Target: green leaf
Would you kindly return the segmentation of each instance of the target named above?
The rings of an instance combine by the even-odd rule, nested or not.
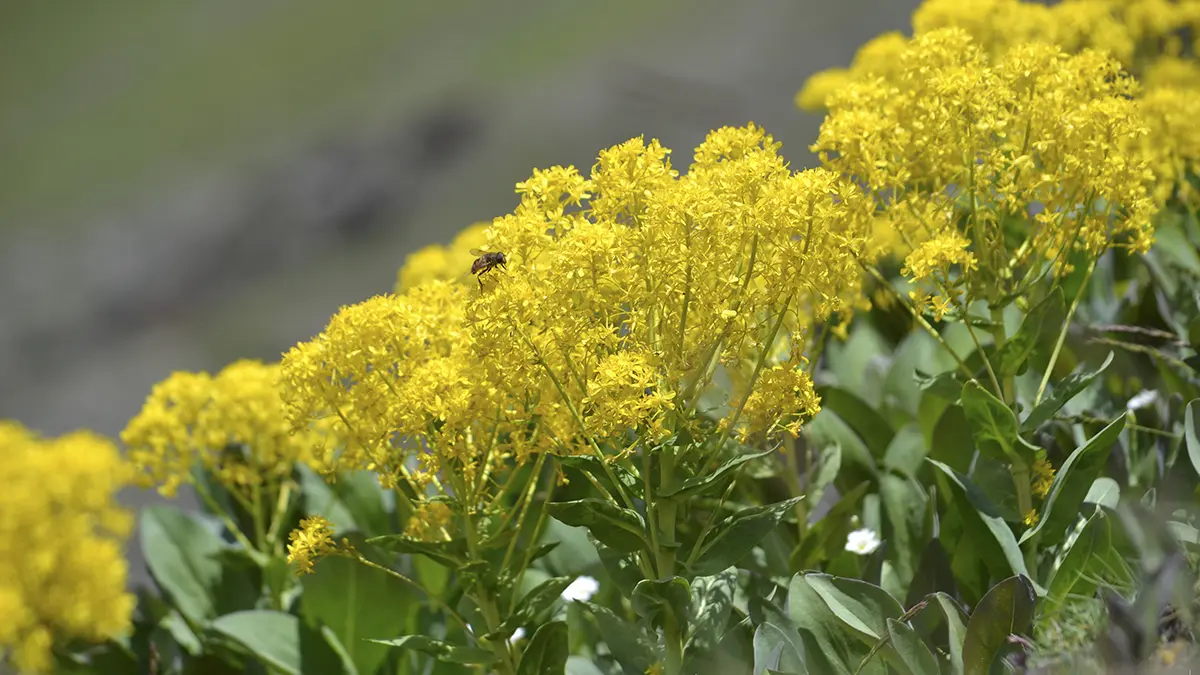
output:
[[[898,618],[905,610],[893,597],[881,588],[862,580],[838,577],[817,573],[809,573],[803,577],[835,616],[861,636],[867,646],[871,646],[887,633],[887,618]]]
[[[1120,486],[1115,480],[1106,476],[1102,476],[1094,480],[1084,499],[1084,503],[1094,504],[1108,508],[1115,509],[1119,503],[1120,497]]]
[[[770,622],[764,622],[756,628],[753,639],[753,675],[765,675],[769,672],[779,672],[798,673],[808,675],[809,671],[805,666],[803,654],[803,646],[799,636]]]
[[[1189,457],[1195,471],[1200,475],[1200,431],[1198,431],[1198,421],[1200,417],[1200,399],[1195,399],[1188,403],[1185,410],[1185,441]]]
[[[791,579],[787,600],[787,615],[798,630],[802,638],[804,660],[809,672],[833,675],[851,675],[870,650],[870,646],[864,644],[858,633],[850,629],[830,608],[809,582],[805,575],[797,574]],[[878,660],[871,660],[860,672],[869,674],[886,673],[886,667]]]
[[[931,375],[917,369],[914,373],[914,381],[919,391],[924,392],[950,402],[957,402],[961,395],[962,383],[958,378],[958,372],[953,370]]]
[[[1056,286],[1051,293],[1028,312],[1018,330],[1004,342],[993,358],[997,377],[1015,375],[1022,371],[1038,345],[1041,335],[1052,327],[1049,322],[1051,318],[1064,316],[1064,302],[1061,288]]]
[[[620,491],[610,478],[609,473],[596,457],[589,455],[563,455],[556,458],[559,463],[569,468],[575,469],[590,475],[602,484],[611,493],[615,494]],[[641,494],[642,485],[640,480],[619,463],[608,463],[608,468],[626,490],[634,494]]]
[[[597,540],[609,547],[622,552],[632,552],[640,550],[648,550],[649,546],[644,537],[645,525],[641,517],[637,512],[617,506],[607,501],[596,498],[587,498],[579,500],[566,502],[555,502],[547,504],[548,514],[567,525],[586,527]]]
[[[303,593],[300,611],[306,622],[312,627],[327,626],[333,631],[360,673],[374,673],[387,656],[388,648],[366,641],[370,638],[382,638],[396,634],[404,628],[411,614],[417,610],[420,599],[409,586],[382,571],[344,557],[329,557],[316,566],[314,573],[303,578]]]
[[[336,494],[325,478],[303,464],[297,463],[297,471],[303,503],[303,512],[310,515],[320,515],[329,521],[335,532],[355,531],[360,529],[352,511]]]
[[[741,453],[728,460],[712,471],[688,478],[677,488],[659,493],[659,497],[680,499],[689,498],[722,486],[724,480],[732,475],[739,467],[748,462],[771,454],[776,451],[768,449],[759,452]]]
[[[142,514],[140,537],[142,550],[148,567],[156,583],[182,615],[195,625],[203,625],[225,611],[252,607],[259,594],[245,576],[234,569],[226,570],[222,565],[222,557],[233,549],[225,544],[214,531],[191,516],[171,507],[148,507]]]
[[[342,673],[347,672],[342,661],[321,634],[304,626],[296,616],[275,611],[263,610],[252,610],[223,615],[210,624],[210,630],[240,646],[255,658],[274,670],[288,675]]]
[[[573,581],[573,577],[553,577],[537,585],[524,596],[509,615],[496,630],[486,635],[486,639],[495,641],[508,639],[518,628],[532,623],[543,613],[549,609],[559,599],[563,592]]]
[[[1050,578],[1041,613],[1047,617],[1051,617],[1065,606],[1071,597],[1092,597],[1099,582],[1111,577],[1111,572],[1125,567],[1118,553],[1113,547],[1111,520],[1102,508],[1098,510],[1088,519],[1073,543],[1067,548],[1061,562]]]
[[[941,412],[929,435],[930,457],[944,463],[961,472],[968,472],[974,452],[974,431],[961,405],[950,405]]]
[[[652,626],[659,626],[668,612],[675,618],[681,627],[685,625],[688,619],[691,602],[690,587],[684,578],[676,576],[665,580],[642,580],[635,586],[631,598],[632,607],[638,615],[648,620]]]
[[[839,444],[835,443],[826,446],[821,452],[815,480],[808,486],[807,495],[810,503],[815,504],[819,503],[825,491],[836,479],[842,464],[842,452]]]
[[[964,675],[989,675],[994,660],[1007,644],[1009,635],[1025,635],[1029,630],[1037,597],[1032,583],[1026,576],[1018,575],[1004,580],[989,590],[972,613],[967,625],[967,632],[963,650]]]
[[[935,648],[941,653],[948,655],[951,667],[950,673],[961,675],[963,671],[962,650],[966,635],[968,617],[960,604],[947,594],[939,592],[924,596],[925,608],[913,613],[910,623],[929,645]],[[937,630],[942,626],[946,627],[944,631]]]
[[[636,624],[617,617],[613,612],[605,607],[592,603],[583,603],[596,620],[601,635],[613,656],[627,673],[640,674],[659,659],[656,650],[657,640],[653,640]]]
[[[927,450],[924,436],[918,424],[914,422],[903,427],[897,431],[888,447],[883,460],[884,467],[900,472],[908,476],[915,476],[922,466]]]
[[[623,597],[631,597],[633,589],[638,582],[642,580],[643,576],[641,571],[637,564],[635,555],[614,550],[602,544],[597,544],[599,558],[604,569],[620,591]]]
[[[370,471],[361,470],[340,472],[330,487],[339,500],[353,516],[359,530],[368,535],[388,533],[394,530],[391,523],[391,515],[386,508],[385,493],[378,480],[377,473]]]
[[[800,496],[772,504],[745,509],[734,514],[715,526],[712,535],[707,538],[701,551],[692,567],[697,575],[713,574],[734,565],[775,528],[784,517],[804,496]]]
[[[1076,517],[1090,487],[1106,464],[1109,452],[1125,425],[1126,416],[1122,415],[1099,432],[1071,454],[1057,473],[1042,508],[1041,518],[1036,526],[1025,532],[1020,541],[1023,542],[1045,531],[1056,538],[1051,543],[1057,544],[1065,534],[1064,530]]]
[[[548,518],[544,524],[541,540],[544,545],[557,544],[556,548],[545,555],[545,566],[554,576],[577,575],[592,570],[601,564],[596,546],[590,540],[586,528],[571,527],[553,518]]]
[[[372,639],[371,641],[379,644],[397,648],[401,650],[410,650],[425,654],[443,662],[467,665],[491,665],[497,659],[492,651],[485,649],[451,644],[421,635],[408,635],[395,638],[383,640]]]
[[[880,476],[879,492],[883,505],[888,528],[885,532],[889,545],[887,552],[889,560],[894,561],[897,573],[906,582],[911,579],[916,563],[918,541],[921,537],[927,497],[915,480],[888,473]]]
[[[710,650],[716,647],[723,633],[733,607],[738,575],[736,568],[730,567],[717,574],[708,576],[699,576],[691,581],[691,602],[690,613],[693,629],[691,641],[700,650]]]
[[[606,675],[594,663],[583,657],[579,656],[570,656],[567,660],[565,669],[566,675]]]
[[[568,628],[564,621],[553,621],[539,627],[524,650],[516,675],[563,675],[569,655]]]
[[[1008,525],[998,514],[996,508],[970,479],[937,460],[928,459],[945,479],[944,483],[955,501],[958,513],[964,521],[964,531],[967,537],[977,544],[980,555],[997,576],[1002,576],[1004,572],[1027,574],[1023,556],[1016,539]]]
[[[900,662],[910,675],[923,675],[939,673],[939,669],[936,661],[929,649],[917,634],[909,625],[888,617],[886,622],[891,644],[899,658]]]
[[[791,569],[799,570],[816,568],[819,563],[830,559],[843,550],[848,534],[852,530],[851,517],[856,515],[860,503],[871,486],[870,482],[864,481],[845,493],[823,517],[808,529],[803,539],[792,553],[789,562]]]
[[[866,402],[846,390],[835,387],[818,387],[817,392],[821,399],[821,408],[830,410],[838,415],[862,439],[873,456],[877,458],[883,457],[894,433],[888,421]]]
[[[1109,366],[1113,359],[1113,353],[1110,351],[1103,363],[1095,370],[1083,370],[1073,373],[1054,385],[1043,400],[1031,410],[1021,425],[1021,430],[1025,432],[1033,431],[1049,420],[1068,402],[1084,390]]]
[[[1012,411],[998,398],[987,390],[974,379],[964,385],[962,392],[962,406],[967,419],[972,427],[974,439],[979,450],[996,459],[1012,462],[1021,462],[1028,466],[1035,460],[1037,449],[1024,442],[1019,435],[1017,420]]]
[[[373,537],[366,540],[370,544],[395,552],[416,555],[423,555],[447,567],[455,569],[461,567],[467,563],[467,554],[465,541],[461,539],[456,539],[449,541],[430,542],[418,540],[402,535],[393,534]]]

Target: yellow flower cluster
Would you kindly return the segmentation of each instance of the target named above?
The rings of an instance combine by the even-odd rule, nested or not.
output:
[[[568,166],[539,170],[516,187],[521,200],[515,211],[492,222],[479,248],[506,253],[509,270],[488,274],[483,283],[456,283],[471,267],[462,250],[478,243],[474,227],[448,249],[427,250],[406,262],[398,292],[342,308],[318,336],[293,348],[283,358],[281,380],[289,419],[298,430],[320,420],[347,442],[323,458],[326,469],[360,468],[377,471],[386,486],[401,486],[417,508],[410,536],[441,539],[450,525],[451,501],[468,514],[485,507],[504,473],[536,453],[621,455],[696,420],[698,403],[720,369],[738,385],[722,430],[744,433],[793,431],[819,408],[802,356],[807,327],[864,306],[859,261],[873,226],[871,200],[852,182],[825,168],[793,173],[778,154],[779,143],[752,125],[715,131],[696,149],[694,162],[685,176],[672,168],[666,147],[636,139],[601,152],[589,177]],[[422,279],[421,264],[456,259],[460,270],[445,270],[440,262]]]
[[[337,547],[332,538],[332,527],[326,519],[320,516],[312,516],[301,520],[299,528],[291,532],[290,539],[287,549],[287,561],[296,566],[298,574],[304,574],[311,573],[316,560],[328,554]]]
[[[1055,475],[1055,470],[1048,460],[1044,457],[1040,457],[1036,459],[1031,468],[1032,476],[1032,483],[1031,487],[1033,495],[1040,498],[1048,495],[1053,483]]]
[[[177,372],[153,388],[140,413],[129,422],[120,436],[144,486],[158,485],[164,495],[174,495],[180,484],[191,482],[191,471],[197,463],[213,473],[224,485],[237,488],[251,487],[289,477],[296,461],[313,464],[327,441],[325,435],[312,428],[295,432],[286,417],[278,386],[279,366],[253,361],[239,361],[228,366],[215,376],[204,373]]]
[[[52,439],[41,438],[15,423],[0,421],[0,450],[5,460],[0,464],[0,543],[0,662],[6,652],[18,671],[32,673],[51,670],[51,648],[57,641],[79,640],[98,641],[118,636],[128,628],[135,598],[125,591],[127,570],[122,545],[131,525],[130,515],[116,503],[116,492],[129,482],[129,470],[110,441],[83,431]]]
[[[1146,130],[1131,80],[1121,74],[1120,64],[1093,50],[1072,55],[1046,43],[1025,43],[992,58],[966,31],[951,27],[919,34],[897,57],[892,74],[853,81],[829,97],[829,113],[814,147],[827,167],[862,182],[911,251],[905,265],[914,279],[934,279],[943,298],[956,299],[960,291],[947,287],[953,277],[964,283],[967,300],[1012,296],[1023,280],[1037,278],[1047,265],[1059,274],[1069,271],[1073,254],[1094,257],[1114,246],[1143,252],[1150,246],[1155,203],[1146,190],[1153,178],[1139,140]]]

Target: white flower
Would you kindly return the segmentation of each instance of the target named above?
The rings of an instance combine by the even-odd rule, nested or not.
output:
[[[1144,390],[1132,397],[1127,403],[1127,409],[1132,410],[1137,410],[1148,406],[1154,403],[1157,398],[1157,392],[1154,390]]]
[[[875,551],[880,546],[881,541],[877,533],[867,527],[850,532],[844,549],[859,555],[867,555]]]
[[[588,601],[599,589],[599,584],[597,580],[589,576],[580,576],[571,583],[562,593],[560,597],[565,600],[570,601],[576,600],[581,601]]]
[[[526,633],[525,629],[522,627],[517,627],[512,635],[508,640],[509,644],[514,644],[518,641],[525,637]]]

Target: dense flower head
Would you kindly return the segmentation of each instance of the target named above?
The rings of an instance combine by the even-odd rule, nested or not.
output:
[[[1188,176],[1195,176],[1200,169],[1200,88],[1193,89],[1160,87],[1146,93],[1141,102],[1141,109],[1148,131],[1143,139],[1147,153],[1151,158],[1156,179],[1156,197],[1161,203],[1175,197],[1195,208],[1198,197]]]
[[[291,532],[287,549],[287,559],[289,563],[295,565],[298,573],[303,574],[312,572],[315,561],[333,551],[336,545],[332,537],[332,525],[322,516],[312,516],[301,520],[299,528]]]
[[[833,94],[815,149],[826,166],[863,184],[912,250],[906,265],[915,278],[931,278],[935,266],[961,265],[954,278],[976,268],[970,298],[995,298],[1013,290],[1022,278],[1036,278],[1045,265],[1060,273],[1069,272],[1072,255],[1096,256],[1112,246],[1144,252],[1151,242],[1154,202],[1146,189],[1152,182],[1149,160],[1139,140],[1147,130],[1137,102],[1131,99],[1135,85],[1112,59],[1091,50],[1072,55],[1045,43],[1024,43],[993,59],[963,30],[953,28],[924,32],[900,55],[893,75],[860,80]]]
[[[314,463],[314,457],[327,442],[325,434],[311,428],[296,433],[286,417],[277,382],[279,365],[246,360],[233,363],[214,376],[207,373],[176,372],[153,388],[139,414],[131,420],[121,435],[142,485],[157,485],[164,495],[173,495],[181,484],[190,482],[191,470],[197,462],[216,476],[219,481],[229,487],[246,488],[290,476],[295,462]]]
[[[490,223],[476,223],[459,232],[448,246],[434,244],[423,248],[409,255],[398,272],[395,290],[398,294],[432,280],[451,281],[458,280],[469,281],[469,268],[476,255],[471,252],[486,243],[486,231]]]
[[[32,673],[50,671],[52,645],[78,639],[96,641],[117,637],[128,628],[135,600],[126,590],[127,568],[122,545],[131,525],[130,514],[116,503],[116,492],[129,482],[130,471],[112,442],[84,431],[55,438],[42,438],[13,422],[0,421],[0,450],[4,457],[0,470],[0,572],[0,653],[8,652],[18,671]]]
[[[889,32],[872,39],[860,47],[849,69],[835,68],[819,72],[809,78],[796,97],[796,105],[804,110],[813,111],[823,110],[827,107],[829,98],[832,94],[858,79],[874,76],[886,76],[896,68],[896,57],[907,47],[907,40],[900,32]]]

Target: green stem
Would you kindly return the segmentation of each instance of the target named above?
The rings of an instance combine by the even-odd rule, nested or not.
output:
[[[807,442],[804,443],[803,462],[797,450],[797,439],[789,434],[784,436],[784,443],[786,448],[785,459],[788,469],[785,475],[785,479],[792,497],[798,497],[803,495],[805,491],[800,481],[800,476],[808,472],[809,462],[808,449],[811,445]],[[806,533],[807,525],[807,500],[800,500],[795,507],[798,541],[802,541]]]
[[[991,330],[997,354],[1007,341],[1002,308],[992,307],[990,313],[992,324]],[[1002,381],[997,384],[997,392],[1009,407],[1013,409],[1015,402],[1014,376],[1010,375],[1004,375]],[[996,377],[992,370],[990,363],[988,363],[988,371],[992,374],[993,382],[996,383]],[[986,364],[988,359],[984,356]]]
[[[742,396],[736,409],[715,447],[716,452],[721,449],[732,433],[752,393],[758,377],[765,366],[779,330],[782,326],[795,293],[793,292],[786,299],[775,322],[765,340],[754,369],[747,383],[746,394]]]
[[[253,555],[258,551],[237,525],[219,505],[214,498],[203,485],[201,481],[192,481],[195,489],[211,512],[220,519],[226,528],[243,547]]]
[[[1070,324],[1086,289],[1097,260],[1093,258],[1089,263],[1083,279],[1066,315],[1049,362],[1047,366],[1035,397],[1034,407],[1041,402],[1050,378],[1065,341]]]
[[[485,621],[486,628],[485,635],[495,631],[501,624],[500,615],[496,601],[489,590],[481,585],[475,588],[472,594]],[[516,662],[509,643],[505,640],[496,641],[485,639],[481,641],[496,655],[498,661],[497,668],[502,675],[516,675]],[[479,555],[477,536],[474,523],[469,512],[465,512],[463,516],[464,532],[471,561],[484,559]]]
[[[267,542],[277,556],[281,554],[281,542],[279,538],[280,531],[290,506],[293,484],[291,480],[285,480],[279,491],[277,502],[267,535]]]
[[[381,571],[418,590],[444,611],[462,627],[466,630],[467,622],[456,610],[435,594],[431,592],[418,582],[388,567],[379,564],[364,557],[360,553],[354,552],[354,559],[360,563]]]
[[[675,576],[676,554],[675,530],[678,503],[673,499],[667,498],[655,505],[658,534],[656,557],[659,579],[668,579]],[[682,630],[678,617],[668,610],[663,624],[666,652],[665,675],[681,675],[684,649]],[[668,444],[661,450],[659,482],[661,493],[668,494],[673,491],[676,477],[675,448]]]

